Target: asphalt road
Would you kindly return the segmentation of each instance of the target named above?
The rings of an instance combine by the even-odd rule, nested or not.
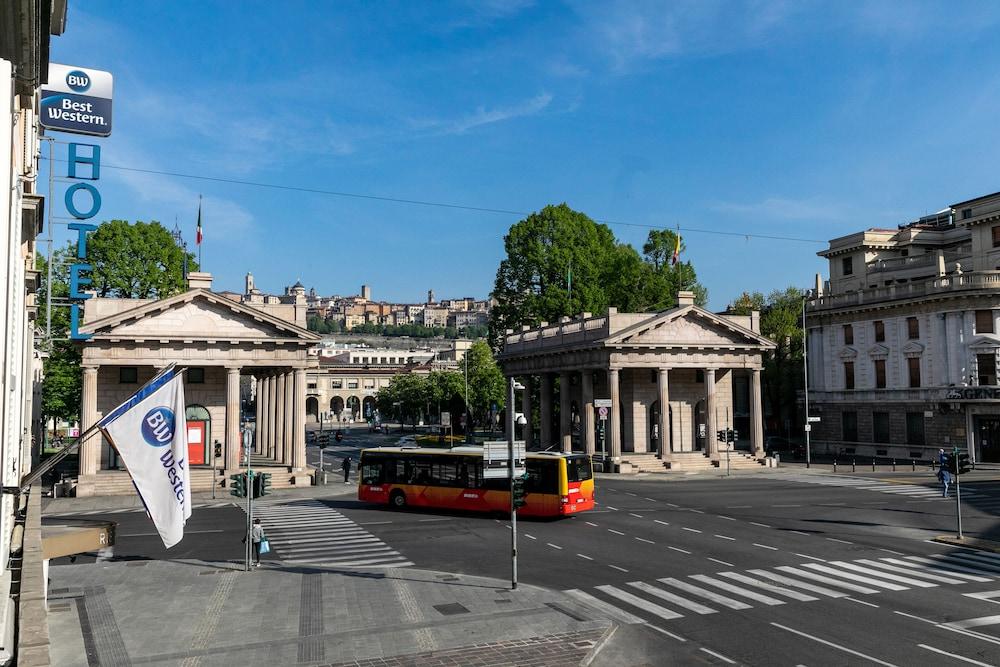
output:
[[[560,520],[519,520],[519,581],[574,592],[569,613],[612,617],[648,642],[657,642],[653,655],[689,660],[695,654],[707,663],[769,665],[917,664],[1000,665],[1000,555],[976,555],[928,540],[955,530],[954,501],[938,498],[930,478],[918,474],[895,485],[841,475],[852,486],[832,486],[763,475],[678,481],[606,477],[598,480],[598,510]],[[281,556],[321,562],[337,549],[371,552],[353,557],[383,555],[427,569],[503,578],[510,575],[509,524],[504,518],[412,510],[401,512],[365,505],[346,497],[304,501],[273,500],[274,539]],[[196,510],[181,548],[168,554],[172,558],[240,559],[243,513],[233,507]],[[997,529],[1000,483],[965,484],[964,526],[968,533],[988,535]],[[115,557],[167,557],[144,516],[138,514],[109,516],[120,523]],[[349,529],[354,545],[341,545],[335,533]],[[353,438],[337,451],[356,456]],[[326,520],[340,525],[325,538]],[[627,652],[614,654],[618,663],[629,662]]]

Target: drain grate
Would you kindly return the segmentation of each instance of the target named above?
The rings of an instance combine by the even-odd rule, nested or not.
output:
[[[450,603],[446,604],[433,605],[433,608],[443,615],[454,615],[470,613],[468,609],[459,603]]]

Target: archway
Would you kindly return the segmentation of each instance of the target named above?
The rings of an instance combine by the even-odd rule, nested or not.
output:
[[[318,399],[315,397],[308,397],[306,400],[306,405],[307,421],[318,421]]]
[[[344,399],[338,396],[334,396],[330,401],[330,409],[335,419],[339,419],[341,414],[344,409]]]
[[[361,414],[361,403],[357,396],[352,396],[347,399],[346,405],[348,412],[348,416],[356,420]]]
[[[368,420],[372,419],[374,417],[376,406],[376,402],[374,396],[366,396],[363,400],[363,414],[365,419]]]
[[[211,415],[203,405],[197,404],[189,404],[184,411],[187,424],[188,440],[188,462],[192,465],[204,465],[209,463],[209,455],[208,445],[211,441]]]

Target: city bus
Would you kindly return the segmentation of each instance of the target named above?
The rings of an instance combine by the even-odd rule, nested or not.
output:
[[[487,512],[510,512],[509,479],[483,479],[483,451],[481,447],[466,446],[451,448],[383,447],[366,449],[361,452],[358,500],[389,505],[398,509],[409,507],[424,507]],[[590,457],[586,455],[540,452],[528,452],[526,462],[525,505],[517,510],[520,515],[546,517],[555,517],[594,509],[594,480]]]

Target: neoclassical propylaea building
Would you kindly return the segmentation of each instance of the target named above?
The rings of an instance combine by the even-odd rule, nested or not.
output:
[[[599,444],[603,433],[604,454],[617,469],[689,468],[710,462],[717,465],[726,446],[715,439],[717,430],[732,428],[738,432],[737,450],[744,449],[756,460],[764,457],[761,381],[764,354],[776,346],[760,334],[758,312],[745,316],[713,313],[696,305],[692,292],[679,292],[676,307],[659,313],[619,313],[614,307],[599,317],[587,313],[555,323],[506,332],[503,350],[498,359],[506,376],[516,378],[527,388],[522,394],[520,410],[526,417],[533,414],[531,385],[539,382],[538,422],[523,430],[529,449],[552,449],[602,455]],[[556,403],[560,411],[558,424],[553,419]],[[611,407],[595,406],[595,401],[609,403]]]

